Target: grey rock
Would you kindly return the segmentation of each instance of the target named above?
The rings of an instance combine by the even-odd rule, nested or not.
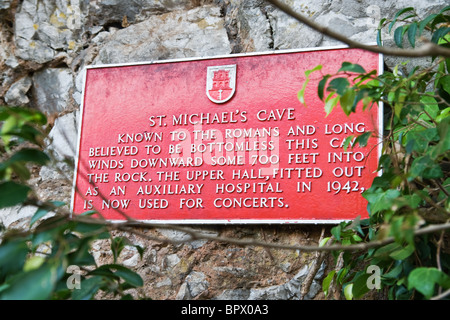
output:
[[[231,275],[242,277],[240,276],[245,276],[247,272],[248,271],[243,268],[241,268],[229,266],[226,266],[222,267],[214,267],[213,269],[218,272],[221,273],[226,273],[233,274]]]
[[[285,272],[289,272],[290,266],[291,268],[291,263],[287,262],[288,263],[282,263],[280,264],[280,268]]]
[[[76,153],[77,144],[78,126],[78,121],[79,113],[80,112],[76,111],[71,113],[66,114],[56,119],[54,126],[51,131],[49,135],[51,142],[49,148],[53,150],[58,155],[61,160],[64,158],[73,158]]]
[[[11,0],[0,0],[0,9],[9,9],[11,5]]]
[[[167,277],[168,278],[165,278],[161,281],[156,283],[156,288],[158,288],[166,286],[171,286],[172,284],[172,283],[171,279]]]
[[[32,81],[30,77],[23,77],[23,78],[14,83],[10,88],[5,95],[5,101],[8,105],[13,106],[20,106],[25,105],[29,103],[29,99],[27,95],[26,95],[32,85]]]
[[[17,52],[18,57],[24,60],[30,60],[34,61],[38,63],[45,63],[51,61],[55,56],[55,51],[50,48],[44,43],[38,40],[28,40],[21,38],[16,38]]]
[[[178,291],[175,298],[177,300],[191,300],[192,298],[192,297],[189,290],[188,285],[186,282],[183,282]]]
[[[19,62],[15,56],[9,56],[5,61],[5,65],[6,65],[11,68],[14,69],[18,67],[19,66]]]
[[[309,271],[309,266],[306,265],[290,280],[283,284],[260,288],[245,289],[225,290],[219,295],[213,298],[219,300],[298,300],[302,298],[300,293],[301,291],[302,285]],[[326,266],[324,262],[321,266],[314,279],[307,294],[304,298],[306,300],[314,298],[321,289],[321,285],[320,280],[323,276]]]
[[[301,289],[301,285],[308,272],[308,266],[304,266],[291,280],[281,285],[272,286],[264,288],[259,288],[251,289],[250,294],[248,299],[251,300],[297,300],[301,298],[300,293]]]
[[[142,22],[117,31],[101,48],[93,64],[100,64],[119,63],[168,59],[203,56],[211,56],[230,53],[231,50],[224,24],[224,20],[220,15],[220,8],[213,6],[205,6],[185,11],[178,11],[152,17]]]
[[[233,52],[251,52],[266,51],[272,49],[273,46],[272,31],[266,12],[264,4],[262,1],[248,1],[232,0],[227,7],[227,12],[225,20],[227,29],[231,39],[236,39],[233,48]]]
[[[310,287],[310,289],[309,291],[304,298],[304,300],[312,300],[322,289],[322,287],[321,282],[315,281],[313,281]]]
[[[250,295],[250,289],[238,289],[232,290],[229,289],[225,290],[219,295],[212,300],[248,300]]]
[[[103,31],[99,33],[92,39],[92,43],[99,45],[99,44],[103,43],[110,38],[113,33],[114,32]]]
[[[0,209],[0,223],[4,225],[7,229],[9,227],[14,223],[20,221],[25,221],[29,224],[28,218],[31,218],[38,208],[34,206],[15,206],[13,207],[9,207]]]
[[[301,23],[279,10],[270,9],[267,14],[272,28],[273,38],[273,45],[274,49],[288,49],[301,48],[316,47],[320,45],[323,37],[320,33],[315,31]],[[327,3],[310,0],[308,1],[297,1],[292,3],[292,8],[296,11],[314,20],[324,9]]]
[[[85,75],[86,69],[84,68],[76,75],[74,83],[74,93],[73,91],[72,97],[77,106],[81,106],[82,102],[82,94],[84,86]]]
[[[132,1],[114,0],[91,0],[89,9],[90,23],[94,25],[105,25],[117,23],[121,24],[125,16],[128,23],[140,22],[153,15],[170,12],[176,10],[187,10],[199,5],[200,1],[190,0],[136,0]]]
[[[126,259],[123,260],[122,264],[127,267],[136,267],[138,264],[140,259],[140,255],[138,251],[135,247],[131,246],[126,246],[124,250],[122,251],[121,255],[124,256],[131,256]]]
[[[40,171],[40,176],[43,181],[62,179],[72,180],[73,171],[72,166],[62,160],[74,161],[73,160],[76,153],[78,132],[79,111],[74,111],[76,112],[69,113],[56,119],[54,126],[49,134],[47,142],[47,150],[57,162],[48,166],[43,166]]]
[[[181,261],[179,257],[175,254],[171,254],[167,256],[166,256],[164,260],[165,262],[165,266],[170,269],[174,267]]]
[[[160,234],[172,241],[177,242],[186,242],[190,240],[192,238],[188,234],[180,231],[168,229],[157,229]]]
[[[67,109],[69,105],[71,95],[69,91],[73,90],[74,82],[72,74],[70,70],[65,68],[49,68],[35,73],[33,76],[33,94],[35,98],[38,109],[47,113],[55,113],[63,111]]]
[[[188,287],[191,296],[194,298],[199,295],[203,292],[208,289],[209,285],[209,283],[206,279],[206,278],[205,274],[201,272],[193,271],[186,278],[187,287]]]
[[[321,25],[343,34],[353,40],[365,43],[375,43],[377,34],[377,29],[380,21],[383,17],[392,18],[400,10],[407,7],[414,7],[419,17],[423,17],[432,12],[436,12],[436,8],[441,8],[447,4],[442,0],[434,0],[426,1],[414,0],[408,1],[404,0],[398,1],[393,0],[381,1],[376,0],[371,2],[363,1],[338,0],[330,2],[329,7],[324,9],[316,19],[315,21]],[[343,44],[326,36],[321,46],[338,45]],[[388,34],[382,29],[383,39],[393,39],[393,32]]]
[[[15,16],[15,27],[14,34],[17,51],[17,55],[24,60],[30,60],[39,63],[45,63],[52,60],[57,54],[58,50],[72,51],[79,47],[81,42],[81,36],[85,23],[86,16],[84,2],[80,0],[60,1],[62,0],[24,0],[19,6]]]

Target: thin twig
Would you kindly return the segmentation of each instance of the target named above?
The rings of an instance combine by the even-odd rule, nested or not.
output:
[[[100,224],[106,225],[114,229],[119,229],[128,227],[133,228],[137,227],[141,228],[150,229],[156,228],[161,229],[169,229],[186,233],[191,238],[181,240],[159,239],[163,242],[178,243],[183,243],[201,239],[234,244],[240,246],[258,246],[276,249],[295,250],[299,250],[307,252],[322,251],[332,252],[333,251],[357,251],[375,248],[395,242],[395,237],[390,237],[380,240],[375,240],[367,243],[363,243],[347,245],[333,245],[327,246],[305,245],[293,245],[274,243],[263,242],[252,239],[248,240],[243,240],[206,234],[190,228],[177,225],[157,224],[136,221],[114,222],[104,221],[93,218],[82,216],[74,216],[73,220],[85,223]],[[416,236],[443,231],[450,229],[450,222],[440,224],[432,225],[413,231]]]
[[[439,300],[444,298],[449,295],[450,295],[450,289],[447,290],[440,294],[429,299],[432,300]]]

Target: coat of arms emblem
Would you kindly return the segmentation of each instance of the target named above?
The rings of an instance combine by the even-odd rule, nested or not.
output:
[[[231,99],[235,92],[236,86],[236,65],[225,65],[223,66],[213,66],[207,68],[207,76],[206,93],[208,97],[212,102],[219,103],[223,103]]]

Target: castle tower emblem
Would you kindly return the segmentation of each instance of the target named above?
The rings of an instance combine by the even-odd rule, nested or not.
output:
[[[225,65],[223,66],[213,66],[207,68],[207,78],[206,93],[208,97],[212,102],[219,103],[223,103],[231,99],[235,92],[236,84],[236,65]]]

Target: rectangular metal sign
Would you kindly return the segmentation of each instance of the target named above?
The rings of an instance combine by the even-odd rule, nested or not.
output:
[[[377,173],[379,136],[382,128],[380,107],[376,107],[347,116],[339,107],[326,117],[323,102],[317,97],[317,86],[323,75],[336,73],[344,61],[360,64],[367,71],[376,70],[381,73],[381,57],[377,54],[350,48],[329,48],[304,51],[288,51],[119,65],[93,66],[86,69],[72,205],[75,214],[95,209],[109,220],[124,220],[126,216],[139,220],[168,223],[270,223],[291,222],[322,223],[367,217],[366,202],[361,193],[370,186]],[[344,139],[351,135],[355,137],[369,131],[373,132],[367,147],[343,148]],[[299,102],[297,95],[305,80],[305,71],[321,64],[324,69],[312,76],[305,93],[306,106]]]

